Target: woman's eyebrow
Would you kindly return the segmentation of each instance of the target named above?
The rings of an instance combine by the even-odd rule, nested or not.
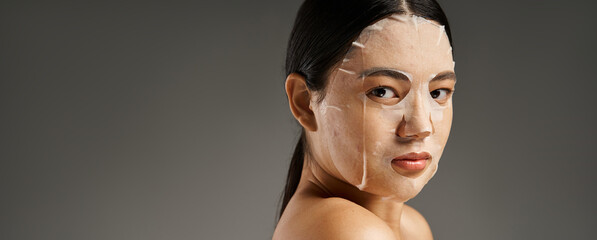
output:
[[[455,83],[456,81],[456,76],[454,72],[452,71],[445,71],[440,73],[439,73],[430,80],[430,82],[444,80],[453,80]]]
[[[385,76],[393,78],[399,80],[411,81],[412,77],[411,74],[396,69],[390,68],[380,67],[376,67],[363,71],[360,75],[361,79],[362,78],[370,76]]]

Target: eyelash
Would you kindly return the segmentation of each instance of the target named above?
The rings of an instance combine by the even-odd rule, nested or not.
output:
[[[430,92],[432,92],[438,90],[443,90],[447,91],[447,94],[450,94],[454,91],[452,89],[446,88],[440,88],[436,89]]]
[[[371,89],[367,91],[367,95],[374,93],[372,92],[378,89],[386,89],[386,88],[393,92],[394,95],[398,98],[400,98],[399,94],[397,92],[394,88],[388,86],[378,85],[378,86]],[[383,97],[379,97],[377,98],[381,98]]]
[[[447,97],[451,96],[449,95],[453,93],[453,90],[448,88],[439,88],[437,89],[436,89],[432,91],[430,91],[430,93],[436,91],[441,90],[445,90],[447,95]]]

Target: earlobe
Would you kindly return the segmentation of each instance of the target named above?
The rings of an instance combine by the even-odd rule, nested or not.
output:
[[[297,73],[292,73],[288,75],[286,80],[285,87],[288,98],[289,104],[290,109],[295,118],[306,130],[313,131],[317,131],[317,126],[314,113],[311,108],[311,91],[307,88],[305,77]]]

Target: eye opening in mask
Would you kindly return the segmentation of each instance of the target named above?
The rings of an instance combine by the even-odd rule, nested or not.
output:
[[[430,94],[433,99],[440,104],[445,104],[451,97],[455,91],[454,86],[456,83],[456,76],[453,71],[444,71],[434,76],[430,81]]]
[[[388,105],[392,105],[398,103],[401,99],[399,95],[395,89],[389,86],[379,85],[378,86],[368,90],[366,93],[366,96],[373,101],[379,103]]]
[[[392,105],[396,104],[407,95],[410,88],[411,76],[410,74],[397,69],[386,67],[376,67],[365,70],[358,75],[364,80],[363,84],[366,89],[369,86],[365,93],[368,98],[375,102],[386,105]]]
[[[441,89],[436,89],[430,92],[431,97],[439,103],[442,104],[446,102],[452,95],[453,91],[452,89],[444,88],[439,88]]]

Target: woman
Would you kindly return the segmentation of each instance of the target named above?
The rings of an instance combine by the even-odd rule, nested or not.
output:
[[[306,0],[300,8],[289,42],[286,64],[287,77],[285,85],[291,112],[304,129],[291,162],[279,220],[273,239],[432,239],[431,231],[425,219],[415,210],[403,203],[415,196],[435,173],[450,131],[452,116],[452,94],[456,83],[450,33],[447,19],[436,1],[374,1],[356,0],[328,1]]]

